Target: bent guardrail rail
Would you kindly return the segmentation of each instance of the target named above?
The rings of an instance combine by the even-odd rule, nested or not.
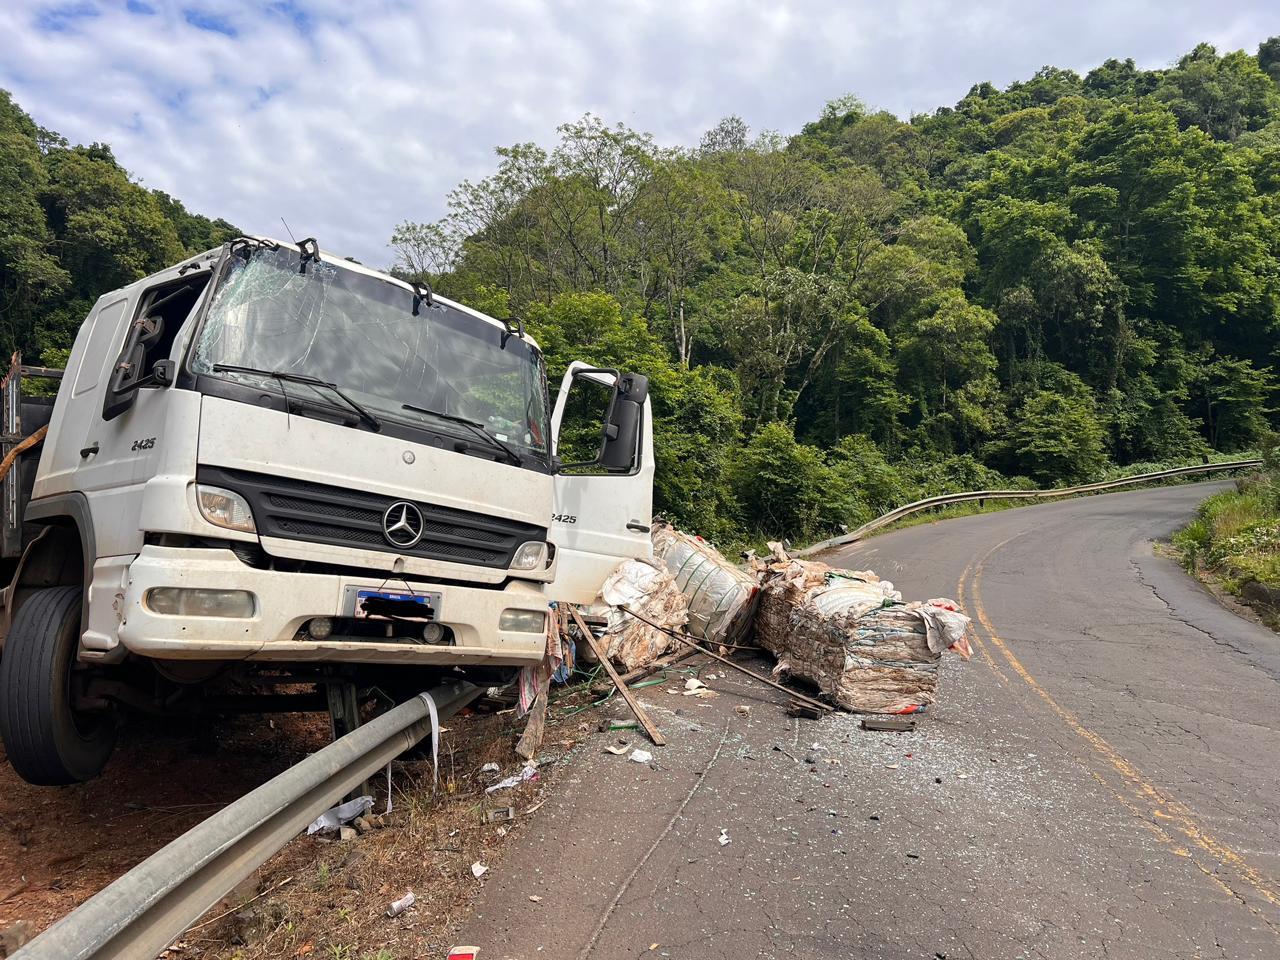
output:
[[[99,892],[10,957],[15,960],[152,960],[240,882],[348,792],[431,732],[431,710],[423,697],[414,697],[330,744],[234,802],[179,837]],[[429,691],[441,719],[455,712],[479,695],[481,687],[453,680]]]
[[[1073,487],[1044,490],[988,490],[939,495],[899,507],[846,534],[825,540],[798,551],[792,551],[790,555],[800,557],[809,556],[827,549],[852,543],[879,529],[920,511],[959,503],[995,499],[1022,499],[1041,500],[1101,491],[1189,475],[1259,467],[1263,462],[1258,459],[1245,460],[1187,466]]]

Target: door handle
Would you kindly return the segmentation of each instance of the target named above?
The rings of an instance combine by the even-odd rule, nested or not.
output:
[[[633,520],[627,523],[625,527],[629,530],[644,533],[650,533],[650,527]]]
[[[100,444],[95,441],[94,443],[80,450],[80,457],[84,459],[97,454],[100,448]]]

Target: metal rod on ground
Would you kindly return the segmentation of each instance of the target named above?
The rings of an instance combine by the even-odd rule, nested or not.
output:
[[[607,651],[603,650],[575,606],[569,606],[569,613],[600,662],[615,684],[624,699],[655,745],[666,746],[666,740],[612,665],[608,658]]]
[[[703,647],[692,640],[674,631],[659,625],[638,614],[627,606],[622,606],[620,609],[637,619],[733,669],[783,692],[794,699],[829,713],[835,709],[827,704],[799,693],[769,678],[741,666],[726,658]]]

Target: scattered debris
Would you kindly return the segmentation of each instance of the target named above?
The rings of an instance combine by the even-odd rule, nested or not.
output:
[[[525,765],[519,774],[510,776],[486,788],[486,794],[491,794],[497,791],[510,788],[525,782],[537,779],[539,775],[535,766]]]
[[[628,753],[630,747],[629,743],[622,742],[616,745],[605,745],[604,750],[614,755],[620,756]]]
[[[386,917],[396,917],[414,905],[416,899],[415,895],[412,891],[408,891],[405,896],[391,903],[386,910]]]
[[[861,722],[862,729],[873,731],[909,732],[915,729],[916,721],[910,717],[886,716],[868,716],[863,718]]]
[[[750,716],[750,707],[746,705],[737,705],[735,708],[735,712],[740,716],[745,718]]]
[[[355,828],[345,825],[339,826],[339,840],[343,842],[353,840],[358,836],[358,832]]]
[[[633,713],[655,745],[666,746],[666,740],[632,693],[622,681],[609,659],[600,648],[599,643],[575,606],[568,606],[569,613],[592,651],[595,652],[606,672],[610,677]]]
[[[721,828],[718,840],[719,845],[724,846],[729,844],[732,842],[728,834],[727,828]]]
[[[787,713],[789,716],[812,720],[820,720],[824,713],[809,705],[799,702],[793,701],[788,704]]]
[[[485,822],[491,824],[514,820],[515,818],[515,812],[513,807],[507,807],[488,810],[485,815]]]
[[[471,872],[474,878],[478,880],[485,874],[487,873],[489,869],[486,865],[479,861],[475,861],[471,866]]]
[[[637,720],[631,719],[625,719],[617,720],[605,718],[600,721],[599,728],[600,732],[608,732],[637,729],[639,725]]]
[[[652,755],[649,751],[637,748],[632,751],[628,758],[631,761],[646,764],[652,762]]]
[[[534,903],[538,903],[542,902],[543,898],[537,895],[529,895],[529,901]]]
[[[370,796],[361,796],[338,805],[323,813],[307,827],[307,834],[312,835],[319,832],[328,832],[336,830],[355,819],[368,813],[372,807],[374,799]]]
[[[479,772],[483,774],[490,773],[496,773],[500,772],[500,765],[495,762],[487,762],[480,768]]]

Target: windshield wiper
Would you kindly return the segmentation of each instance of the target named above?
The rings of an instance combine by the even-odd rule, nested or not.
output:
[[[244,373],[274,378],[278,380],[303,384],[314,387],[322,387],[330,390],[344,402],[356,415],[376,432],[382,431],[382,422],[364,406],[349,396],[334,383],[313,376],[285,371],[268,370],[238,365],[217,363],[212,366],[214,372],[225,372]]]
[[[506,455],[509,463],[518,466],[522,465],[522,460],[519,454],[505,443],[487,431],[481,423],[462,417],[406,403],[402,405],[402,409],[433,416],[468,427],[474,432]]]

